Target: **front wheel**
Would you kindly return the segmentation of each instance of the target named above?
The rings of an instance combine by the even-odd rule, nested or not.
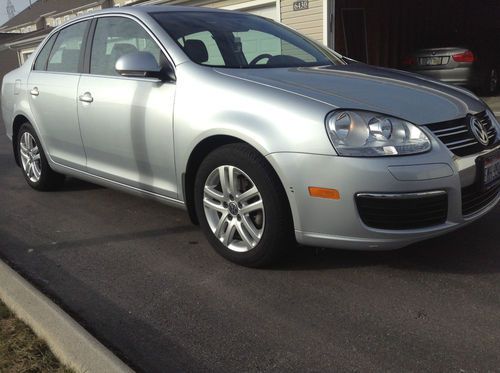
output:
[[[245,144],[229,144],[215,150],[204,159],[199,168],[195,182],[195,204],[201,227],[207,237],[218,253],[227,259],[239,264],[254,267],[264,266],[276,260],[285,251],[294,245],[292,219],[287,199],[281,183],[269,164],[257,151]]]

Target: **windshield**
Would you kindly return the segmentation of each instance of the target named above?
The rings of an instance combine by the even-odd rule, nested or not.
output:
[[[176,11],[174,12],[158,12],[151,15],[165,30],[194,62],[203,65],[214,67],[239,68],[263,68],[319,66],[344,64],[341,59],[331,52],[273,21],[258,16],[236,13],[210,12]]]

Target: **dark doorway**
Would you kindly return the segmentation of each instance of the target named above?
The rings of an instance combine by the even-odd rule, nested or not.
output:
[[[345,40],[346,55],[349,57],[362,62],[368,62],[367,46],[366,23],[365,11],[361,8],[354,9],[350,8],[342,8],[342,22]]]

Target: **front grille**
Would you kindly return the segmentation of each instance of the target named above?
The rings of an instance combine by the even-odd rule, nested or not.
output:
[[[427,125],[427,127],[455,154],[459,156],[465,156],[477,153],[493,146],[498,143],[496,130],[486,112],[482,112],[475,115],[481,122],[487,131],[489,139],[489,144],[485,146],[478,142],[472,133],[469,126],[470,116],[460,119],[436,123]]]
[[[486,207],[492,202],[493,202],[498,195],[500,191],[500,184],[499,184],[487,191],[482,191],[476,184],[466,187],[462,188],[462,213],[464,216],[471,215],[481,210]]]
[[[412,229],[428,227],[445,223],[447,217],[448,203],[447,193],[443,192],[426,192],[422,193],[391,194],[385,195],[366,193],[360,193],[355,196],[359,214],[362,220],[367,226],[375,228],[394,230]]]

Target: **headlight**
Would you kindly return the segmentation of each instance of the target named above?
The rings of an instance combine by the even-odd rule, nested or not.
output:
[[[364,111],[353,111],[339,110],[329,114],[326,118],[326,129],[329,137],[333,145],[339,154],[345,156],[351,156],[366,157],[416,154],[428,151],[431,147],[431,143],[428,137],[416,126],[406,121],[396,118],[380,114]]]

